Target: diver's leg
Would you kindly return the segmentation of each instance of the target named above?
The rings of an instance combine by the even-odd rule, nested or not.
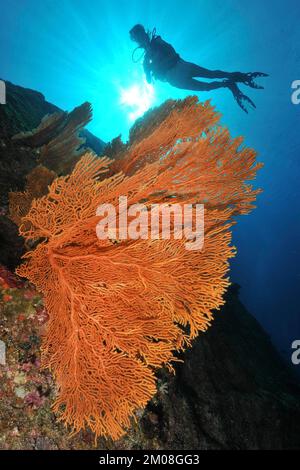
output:
[[[227,72],[219,70],[210,70],[195,64],[186,62],[190,77],[199,77],[211,79],[216,78],[228,78],[228,79],[232,78],[232,73]]]
[[[185,75],[191,77],[199,77],[211,79],[216,78],[223,78],[232,79],[234,75],[238,72],[232,73],[219,70],[210,70],[206,68],[202,67],[191,62],[186,62],[188,61],[181,60],[180,66]]]
[[[219,70],[210,70],[190,62],[182,61],[182,67],[187,75],[191,77],[199,77],[211,79],[216,78],[226,78],[236,82],[240,82],[244,84],[253,88],[259,89],[263,89],[263,86],[257,85],[254,81],[255,78],[268,76],[267,74],[259,72],[250,73],[234,72],[227,72]]]
[[[228,84],[224,82],[209,82],[211,83],[202,82],[192,78],[183,76],[181,77],[177,77],[173,79],[170,76],[168,81],[171,85],[181,89],[183,89],[195,91],[208,91],[221,88],[227,88]]]
[[[232,82],[241,83],[255,89],[264,89],[263,86],[257,84],[254,80],[260,77],[267,77],[268,74],[260,72],[248,73],[238,72],[234,72],[212,71],[208,71],[208,75],[199,75],[207,78],[210,73],[212,75],[208,78],[226,78],[232,81]],[[205,74],[207,69],[203,69]]]
[[[177,64],[173,68],[169,69],[165,75],[165,81],[166,81],[173,86],[182,89],[197,91],[209,91],[215,89],[226,87],[228,86],[227,83],[229,81],[218,82],[214,82],[208,83],[199,81],[193,78],[190,74],[190,64],[180,59]]]

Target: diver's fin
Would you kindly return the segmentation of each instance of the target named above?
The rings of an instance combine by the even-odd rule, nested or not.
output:
[[[264,87],[259,85],[255,83],[254,79],[255,79],[259,77],[265,77],[269,76],[268,74],[260,72],[255,72],[251,73],[247,73],[246,75],[247,77],[246,79],[243,83],[248,86],[252,88],[259,89],[264,89]]]
[[[242,83],[252,88],[259,89],[263,89],[264,87],[260,85],[258,85],[255,81],[256,78],[265,77],[269,76],[268,74],[261,72],[248,72],[250,73],[234,72],[236,73],[232,73],[229,79],[230,81],[238,83]]]
[[[225,81],[227,86],[231,91],[237,103],[243,111],[247,113],[248,115],[248,110],[246,106],[247,103],[255,109],[256,109],[256,105],[255,104],[247,95],[243,94],[236,84],[236,83],[229,80],[230,81]]]

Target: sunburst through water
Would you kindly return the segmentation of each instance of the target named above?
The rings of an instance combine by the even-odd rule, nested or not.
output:
[[[123,88],[120,89],[120,104],[128,108],[128,117],[132,122],[144,114],[151,106],[153,104],[155,95],[153,85],[149,84],[144,80],[141,84],[134,84],[130,87],[125,89]]]

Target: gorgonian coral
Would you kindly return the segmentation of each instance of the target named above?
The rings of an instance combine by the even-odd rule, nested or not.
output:
[[[48,187],[53,180],[57,177],[56,173],[50,170],[42,165],[38,165],[27,175],[26,180],[27,178],[26,186],[24,191],[9,192],[9,217],[18,225],[20,224],[22,219],[28,212],[31,206],[33,199],[38,198],[48,193]]]
[[[92,111],[90,103],[86,102],[75,108],[70,113],[61,111],[45,116],[38,127],[32,131],[16,134],[12,139],[16,144],[34,149],[38,157],[38,163],[58,174],[66,174],[71,171],[84,153],[82,146],[85,140],[79,137],[79,133],[88,123],[92,118]]]
[[[234,255],[234,249],[230,244],[232,219],[233,215],[249,213],[257,193],[246,181],[254,178],[260,165],[255,163],[255,151],[241,147],[241,139],[231,139],[228,131],[218,125],[218,116],[208,103],[201,104],[193,97],[178,104],[171,102],[169,111],[156,121],[153,114],[145,129],[141,129],[127,147],[122,159],[114,161],[85,154],[69,176],[57,178],[50,186],[48,195],[34,201],[20,228],[21,234],[27,239],[41,240],[37,247],[25,255],[26,261],[16,272],[32,281],[43,294],[50,317],[42,348],[42,364],[53,372],[58,385],[58,396],[53,408],[64,422],[71,425],[75,432],[88,426],[97,436],[102,435],[118,438],[130,424],[130,418],[138,408],[144,407],[155,392],[155,370],[165,365],[171,366],[175,351],[184,349],[199,332],[207,329],[213,317],[213,311],[223,305],[223,295],[229,283],[226,277],[229,258]],[[142,202],[149,207],[154,203],[204,203],[205,231],[204,246],[201,251],[187,251],[184,239],[99,240],[95,230],[100,217],[95,214],[101,203],[111,203],[117,208],[119,195],[127,196],[129,205]]]

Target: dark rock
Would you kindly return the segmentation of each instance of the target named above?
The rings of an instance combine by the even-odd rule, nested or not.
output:
[[[6,82],[6,99],[7,105],[0,105],[0,206],[7,205],[7,197],[8,191],[22,190],[24,187],[26,175],[36,166],[37,156],[34,149],[20,146],[17,142],[11,141],[12,137],[21,132],[27,132],[38,127],[43,117],[48,114],[56,113],[61,111],[58,107],[46,101],[44,97],[41,93]],[[88,130],[82,130],[80,136],[86,139],[85,148],[89,147],[98,154],[102,153],[105,145],[103,141],[90,133]]]
[[[7,100],[6,98],[7,105],[0,105],[0,138],[7,137],[12,138],[16,133],[29,131],[37,127],[45,115],[63,111],[56,106],[46,101],[44,96],[40,93],[36,91],[15,85],[6,81],[6,88]],[[101,153],[105,145],[103,141],[86,130],[83,130],[81,136],[87,139],[87,146],[94,150],[97,154]]]
[[[166,375],[163,380],[168,390],[159,392],[149,405],[140,423],[147,448],[176,449],[300,449],[300,384],[289,368],[282,360],[271,343],[270,339],[257,322],[246,310],[238,299],[237,289],[235,285],[227,294],[227,304],[216,315],[212,326],[205,334],[201,334],[192,347],[182,355],[184,362],[176,366],[176,376]],[[154,413],[159,417],[159,426],[153,418]]]
[[[38,165],[39,150],[16,139],[11,139],[17,134],[30,131],[38,127],[43,117],[61,111],[58,107],[46,101],[41,93],[6,82],[6,105],[0,105],[0,212],[7,212],[8,202],[8,192],[13,191],[23,191],[26,183],[26,176]],[[17,228],[6,216],[1,216],[0,221],[0,263],[12,269],[19,263],[23,248],[23,243],[18,234]],[[89,148],[98,154],[102,153],[105,145],[102,141],[83,128],[79,133],[85,142],[79,149]]]
[[[12,270],[14,270],[19,263],[22,255],[25,251],[23,239],[18,235],[18,228],[11,220],[4,216],[0,216],[0,257],[1,263]]]

